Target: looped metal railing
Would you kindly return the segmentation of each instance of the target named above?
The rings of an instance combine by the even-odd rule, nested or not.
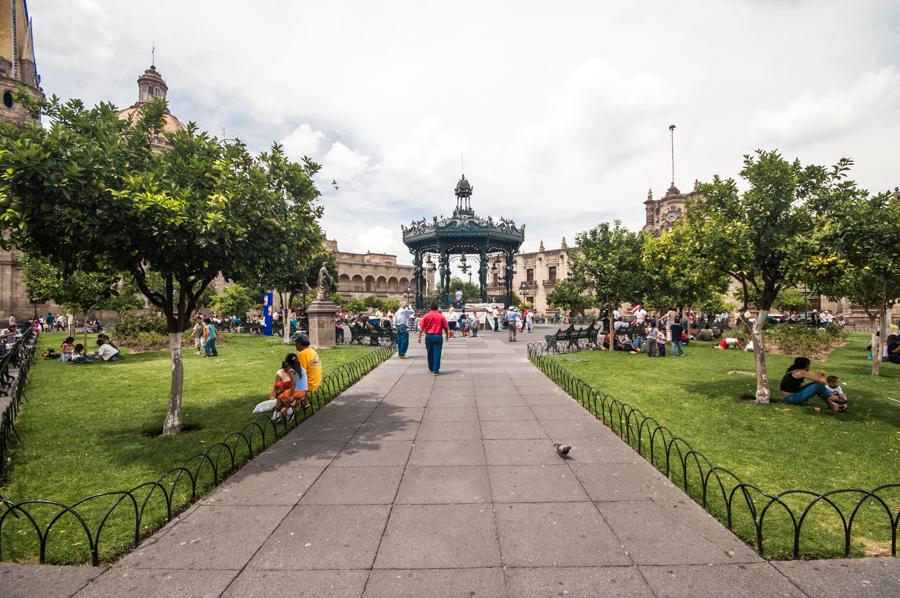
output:
[[[391,356],[394,350],[394,346],[373,348],[358,359],[338,366],[325,377],[320,387],[308,394],[308,406],[289,421],[273,422],[267,415],[258,415],[239,430],[229,434],[220,441],[165,472],[158,478],[125,490],[114,490],[92,495],[71,504],[41,499],[16,500],[0,496],[0,561],[37,555],[40,563],[48,562],[48,549],[56,542],[66,542],[70,546],[84,546],[84,555],[96,567],[106,555],[111,556],[137,546],[142,539],[163,525],[202,496],[207,490],[218,485],[244,463],[260,453]],[[108,546],[102,543],[104,531],[114,523],[120,526],[127,525],[134,533],[127,545]],[[17,533],[17,545],[33,546],[34,550],[19,550],[11,554],[9,536]],[[65,520],[66,534],[52,534]],[[23,542],[22,536],[27,536],[31,540]]]
[[[28,327],[20,338],[0,358],[0,396],[8,398],[9,402],[0,416],[0,476],[4,474],[8,450],[13,436],[17,434],[15,427],[15,421],[21,406],[27,400],[25,389],[31,365],[37,346],[37,334],[32,327]]]
[[[866,516],[873,517],[873,511],[879,513],[881,524],[890,535],[890,554],[896,557],[900,519],[900,483],[883,484],[873,489],[846,488],[820,492],[792,489],[772,494],[744,481],[732,471],[716,466],[704,455],[657,420],[633,406],[613,398],[582,380],[550,356],[585,349],[585,344],[576,349],[548,347],[545,343],[528,344],[528,357],[533,364],[636,451],[726,525],[734,531],[736,517],[740,516],[751,521],[756,549],[761,556],[765,556],[767,522],[775,510],[783,512],[789,522],[791,553],[794,559],[800,558],[804,523],[808,521],[812,512],[823,507],[833,514],[833,525],[838,525],[843,537],[843,556],[850,557],[854,528],[865,505],[875,505]]]

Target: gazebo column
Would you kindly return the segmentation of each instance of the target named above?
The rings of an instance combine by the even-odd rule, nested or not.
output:
[[[422,310],[422,289],[424,280],[423,271],[422,255],[421,251],[416,251],[414,254],[414,261],[413,259],[414,271],[415,297],[415,310]]]
[[[480,262],[479,269],[479,279],[481,300],[482,304],[487,302],[487,277],[488,273],[487,262],[487,254],[485,250],[481,250],[479,257]]]
[[[514,252],[509,250],[505,251],[506,259],[506,274],[505,278],[506,298],[506,306],[513,305],[513,286],[514,264]]]
[[[446,307],[449,305],[447,299],[449,292],[450,277],[449,254],[446,248],[442,247],[439,258],[440,278],[440,304]]]

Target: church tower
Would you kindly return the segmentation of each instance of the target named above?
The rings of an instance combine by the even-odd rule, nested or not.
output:
[[[0,121],[23,127],[32,120],[30,113],[16,100],[15,93],[23,87],[35,100],[43,98],[35,57],[31,20],[28,14],[26,0],[0,0]]]

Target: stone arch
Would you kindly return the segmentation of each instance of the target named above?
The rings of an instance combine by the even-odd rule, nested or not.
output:
[[[375,290],[380,292],[387,290],[387,279],[383,276],[379,276],[376,281]]]
[[[394,276],[390,276],[387,281],[387,288],[388,292],[394,293],[398,293],[398,279]]]
[[[370,293],[375,292],[376,284],[375,278],[370,275],[365,277],[365,291]]]
[[[401,292],[405,292],[407,287],[412,286],[409,279],[405,277],[401,277],[399,280],[399,291]]]
[[[350,291],[352,287],[351,286],[351,280],[349,275],[345,274],[340,274],[338,280],[338,291]]]
[[[351,282],[351,290],[354,292],[364,292],[364,281],[361,275],[357,274],[352,277]]]

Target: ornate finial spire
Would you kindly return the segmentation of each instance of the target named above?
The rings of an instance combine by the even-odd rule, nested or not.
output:
[[[464,174],[463,173],[454,190],[457,200],[457,205],[454,214],[455,216],[464,215],[474,215],[470,202],[470,198],[474,189],[474,187],[469,183]]]

